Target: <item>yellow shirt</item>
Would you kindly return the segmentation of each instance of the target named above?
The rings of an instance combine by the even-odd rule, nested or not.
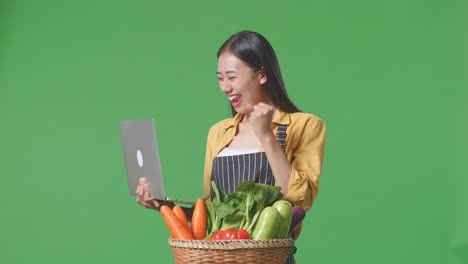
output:
[[[276,135],[278,124],[285,125],[287,135],[285,143],[285,153],[288,161],[290,162],[292,169],[288,186],[288,193],[282,198],[289,201],[295,206],[300,206],[304,207],[306,211],[310,209],[317,194],[319,189],[319,179],[324,155],[325,137],[326,128],[324,123],[321,119],[314,115],[300,112],[296,113],[287,113],[278,109],[274,115],[272,127],[275,135]],[[235,117],[226,119],[219,122],[210,128],[208,135],[204,171],[204,195],[206,198],[210,197],[210,185],[213,161],[217,154],[233,140],[238,125],[242,118],[242,114],[237,114]],[[301,225],[296,230],[296,239],[300,232]],[[262,147],[259,151],[264,151]]]

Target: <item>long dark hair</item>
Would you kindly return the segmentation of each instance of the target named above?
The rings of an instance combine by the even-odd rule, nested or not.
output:
[[[249,31],[241,31],[231,36],[220,48],[217,53],[218,58],[222,53],[227,51],[231,53],[251,67],[254,71],[258,71],[263,67],[264,70],[267,77],[267,81],[264,85],[264,88],[275,106],[288,113],[301,112],[292,102],[289,98],[284,84],[279,65],[276,55],[272,47],[266,38],[257,32]],[[231,106],[233,117],[236,113],[235,109]]]

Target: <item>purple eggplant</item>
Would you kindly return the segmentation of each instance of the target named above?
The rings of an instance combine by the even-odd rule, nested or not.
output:
[[[290,235],[292,231],[296,228],[298,224],[302,222],[305,217],[306,213],[305,209],[303,207],[299,206],[296,206],[292,208],[292,218],[289,230]]]

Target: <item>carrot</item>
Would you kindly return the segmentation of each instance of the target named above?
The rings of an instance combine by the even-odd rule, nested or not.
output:
[[[172,210],[184,226],[185,228],[191,232],[189,226],[187,218],[181,207],[176,205],[177,206],[174,206]]]
[[[192,229],[194,238],[200,240],[204,239],[206,235],[207,223],[206,208],[203,199],[199,198],[196,202],[194,208],[191,224]]]
[[[172,210],[167,206],[164,205],[160,207],[160,212],[171,234],[174,239],[193,239],[193,237],[189,230],[185,228],[185,227]]]

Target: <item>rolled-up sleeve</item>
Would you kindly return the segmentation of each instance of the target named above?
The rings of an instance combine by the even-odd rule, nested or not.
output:
[[[302,126],[303,130],[290,151],[292,152],[290,156],[292,169],[288,187],[288,192],[284,198],[292,203],[296,206],[301,206],[308,210],[310,209],[317,194],[319,189],[319,180],[324,156],[325,138],[326,127],[323,121],[319,119],[310,119]],[[293,129],[301,129],[297,127]]]

